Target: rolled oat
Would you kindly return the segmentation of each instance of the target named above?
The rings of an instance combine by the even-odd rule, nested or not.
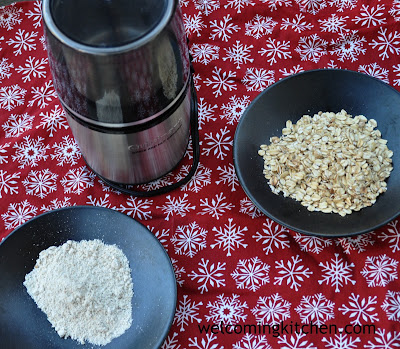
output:
[[[258,153],[264,160],[264,168],[263,172],[274,194],[282,192],[285,197],[290,197],[300,202],[310,211],[320,211],[326,213],[337,213],[342,216],[369,206],[373,205],[379,195],[387,190],[386,180],[393,169],[392,162],[393,153],[386,145],[387,141],[381,138],[381,134],[374,119],[367,119],[363,114],[353,117],[343,110],[338,113],[328,112],[320,112],[312,117],[306,114],[294,124],[288,119],[280,137],[271,137],[269,145],[262,144]]]

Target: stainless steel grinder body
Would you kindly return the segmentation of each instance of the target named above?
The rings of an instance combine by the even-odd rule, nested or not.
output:
[[[68,122],[85,160],[92,170],[109,181],[124,184],[135,184],[149,182],[171,171],[183,157],[189,140],[191,94],[189,86],[190,68],[188,47],[178,0],[43,0],[43,17],[49,62],[56,91],[67,115]]]

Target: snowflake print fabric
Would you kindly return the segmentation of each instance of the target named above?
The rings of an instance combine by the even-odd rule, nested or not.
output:
[[[129,196],[110,187],[94,174],[83,157],[55,89],[59,84],[51,74],[42,21],[42,2],[37,0],[16,3],[0,8],[0,241],[22,224],[42,213],[80,205],[99,206],[120,212],[140,222],[149,229],[170,257],[176,280],[177,296],[175,317],[161,349],[384,349],[400,349],[400,218],[396,217],[380,228],[362,235],[334,238],[305,235],[292,230],[265,216],[245,193],[236,174],[233,152],[236,129],[248,107],[262,91],[292,75],[314,69],[347,69],[376,78],[400,92],[400,0],[179,0],[183,28],[186,34],[197,98],[200,147],[200,163],[191,180],[176,190],[150,198]],[[138,189],[147,192],[180,181],[190,172],[195,150],[190,137],[186,151],[177,167],[151,182],[138,185]]]

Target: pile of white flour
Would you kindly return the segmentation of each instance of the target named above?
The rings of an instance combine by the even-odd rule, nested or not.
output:
[[[86,341],[95,345],[105,345],[115,338],[121,335],[132,325],[132,312],[131,301],[133,294],[133,286],[128,259],[120,249],[114,245],[107,245],[99,240],[83,240],[79,242],[69,241],[58,247],[53,246],[40,252],[39,257],[33,270],[25,276],[24,286],[37,305],[47,316],[49,321],[61,337],[70,338],[78,341],[83,345]]]

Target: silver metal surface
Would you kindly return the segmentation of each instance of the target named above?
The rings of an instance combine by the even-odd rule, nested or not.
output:
[[[68,110],[68,112],[72,114],[78,118],[90,124],[97,126],[109,128],[114,129],[121,129],[144,124],[149,122],[159,117],[162,117],[164,113],[167,113],[181,99],[188,89],[190,80],[190,77],[188,77],[188,80],[185,85],[174,100],[165,108],[157,113],[152,115],[145,119],[132,122],[122,123],[110,123],[99,121],[94,120],[89,118],[74,111]],[[65,102],[60,98],[59,98],[63,105],[68,109]]]
[[[0,7],[10,5],[15,3],[29,1],[27,2],[32,1],[32,2],[36,0],[0,0]]]
[[[65,105],[74,112],[87,118],[99,122],[120,124],[125,123],[135,123],[141,120],[146,122],[171,105],[185,87],[190,73],[189,54],[180,8],[177,0],[57,0],[43,0],[43,22],[50,67],[56,92]]]
[[[125,134],[100,132],[81,125],[67,111],[67,119],[85,160],[93,171],[114,182],[125,184],[136,184],[149,182],[169,172],[177,165],[184,155],[188,143],[189,135],[191,94],[187,88],[187,94],[183,102],[174,113],[162,122],[143,131]]]
[[[191,95],[188,83],[190,76],[189,50],[178,0],[43,0],[42,12],[49,63],[55,89],[65,109],[70,127],[85,160],[92,170],[105,179],[119,184],[136,184],[149,182],[171,171],[179,162],[184,155],[189,139],[191,103]]]

